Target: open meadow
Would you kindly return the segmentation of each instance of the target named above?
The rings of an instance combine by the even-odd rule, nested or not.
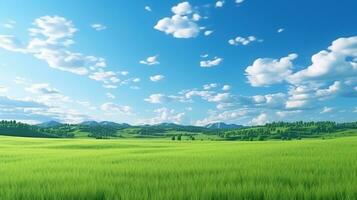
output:
[[[138,139],[99,140],[87,139],[50,139],[7,137],[0,137],[0,200],[33,199],[159,199],[165,200],[172,199],[312,199],[357,199],[357,137],[348,137],[333,139],[314,139],[283,141],[262,141],[244,142],[214,141],[181,141]]]

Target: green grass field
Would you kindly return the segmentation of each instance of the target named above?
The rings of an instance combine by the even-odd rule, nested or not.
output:
[[[288,199],[357,199],[357,137],[349,137],[333,139],[316,139],[296,141],[233,142],[215,141],[178,141],[143,139],[96,140],[86,139],[44,139],[5,137],[0,137],[0,200],[33,199],[142,199],[168,200],[179,199]]]

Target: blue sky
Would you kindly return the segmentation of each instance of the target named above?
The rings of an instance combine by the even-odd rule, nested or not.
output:
[[[44,1],[0,0],[0,119],[13,119],[30,123],[52,120],[73,123],[89,120],[106,120],[136,124],[153,124],[165,122],[200,125],[219,121],[248,125],[262,124],[273,121],[318,120],[357,121],[357,39],[356,14],[357,2],[352,0],[332,1],[282,1],[233,0],[217,1],[213,0],[179,1],[109,1]]]

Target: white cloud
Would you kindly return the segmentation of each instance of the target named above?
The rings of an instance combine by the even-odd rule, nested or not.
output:
[[[357,108],[356,106],[353,112],[357,113]]]
[[[333,111],[335,109],[331,107],[327,107],[325,106],[321,112],[322,113],[329,113]]]
[[[208,30],[204,32],[204,35],[207,36],[211,35],[214,31],[210,30]]]
[[[72,37],[77,30],[74,26],[73,23],[65,18],[57,16],[44,16],[34,20],[33,27],[29,29],[30,39],[27,45],[23,45],[17,38],[11,35],[0,35],[0,47],[12,51],[30,54],[31,55],[38,59],[46,61],[50,67],[56,69],[73,73],[80,75],[85,75],[100,68],[106,67],[106,62],[104,58],[92,56],[87,56],[80,53],[71,52],[68,47],[74,43]]]
[[[106,96],[111,99],[115,99],[116,97],[116,96],[109,92],[108,93],[107,91]]]
[[[93,29],[97,31],[101,31],[107,29],[107,27],[105,25],[97,23],[93,24],[91,26]]]
[[[223,91],[229,91],[231,88],[231,86],[229,85],[224,85],[222,88]]]
[[[129,74],[129,72],[127,71],[121,71],[120,74],[124,76],[130,75]]]
[[[8,91],[8,88],[4,86],[0,86],[0,93],[4,93]]]
[[[346,38],[340,38],[334,41],[330,47],[328,47],[328,50],[324,50],[312,56],[312,65],[308,66],[307,68],[302,70],[295,73],[289,77],[289,81],[294,84],[299,84],[310,81],[335,81],[351,77],[357,76],[357,62],[353,61],[353,59],[357,58],[357,36]]]
[[[173,37],[178,38],[190,38],[198,36],[200,29],[196,22],[201,18],[197,13],[193,13],[193,11],[191,5],[187,2],[184,2],[180,3],[176,6],[172,7],[172,12],[175,14],[171,17],[166,17],[158,21],[154,28],[167,34],[171,34]]]
[[[286,30],[283,28],[279,28],[277,31],[277,33],[281,33]]]
[[[136,83],[141,81],[140,78],[134,78],[132,81]]]
[[[158,93],[156,94],[152,94],[147,98],[143,100],[152,104],[159,104],[166,103],[172,101],[172,98],[168,97],[163,94]]]
[[[200,66],[203,67],[209,68],[211,67],[218,66],[223,60],[223,58],[216,57],[214,59],[210,60],[208,60],[200,61]]]
[[[240,4],[244,2],[244,0],[235,0],[236,5],[237,4]]]
[[[34,21],[33,25],[34,23],[35,28],[30,28],[29,31],[31,36],[38,36],[38,35],[47,37],[48,39],[47,40],[49,43],[54,42],[58,42],[58,40],[69,38],[73,36],[73,35],[77,30],[74,26],[72,22],[62,17],[56,16],[45,16],[38,18]]]
[[[255,125],[263,125],[267,123],[268,121],[268,115],[265,113],[261,113],[261,114],[251,120],[250,124]]]
[[[269,58],[259,58],[254,61],[253,65],[247,67],[245,71],[249,82],[253,87],[262,86],[268,86],[274,84],[283,82],[292,72],[293,65],[292,61],[297,58],[297,54],[291,54],[286,57],[284,57],[278,60]]]
[[[129,106],[124,106],[116,104],[111,102],[107,102],[107,103],[102,104],[100,108],[103,111],[109,114],[120,114],[131,115],[132,113],[132,108]]]
[[[145,59],[147,60],[142,60],[141,59],[140,64],[150,65],[149,66],[153,65],[157,65],[161,63],[156,59],[158,59],[158,55],[155,56],[151,56],[147,58]]]
[[[184,2],[177,4],[178,5],[172,7],[172,12],[178,15],[187,15],[192,13],[192,8],[190,4],[188,3],[190,2]]]
[[[7,50],[17,52],[25,53],[26,51],[21,43],[15,36],[9,35],[0,35],[0,47]]]
[[[219,85],[215,83],[209,83],[211,84],[207,84],[203,85],[203,89],[205,90],[209,90],[213,88],[215,88]]]
[[[151,12],[152,10],[150,6],[146,6],[143,8],[147,11]]]
[[[153,111],[156,115],[156,116],[150,119],[139,120],[139,123],[142,124],[151,124],[168,123],[174,123],[178,124],[182,123],[185,113],[183,112],[179,113],[177,112],[173,109],[169,109],[165,107],[160,108]]]
[[[9,29],[13,29],[15,27],[16,21],[12,20],[7,20],[6,23],[4,23],[1,25],[5,28]]]
[[[225,2],[221,0],[220,0],[216,2],[215,6],[216,8],[220,8],[223,7],[223,6]]]
[[[57,89],[53,88],[47,83],[42,83],[40,84],[33,84],[29,87],[25,88],[26,91],[36,94],[57,94],[60,92]]]
[[[153,75],[155,76],[150,76],[150,80],[154,82],[157,82],[164,79],[165,77],[162,75]]]
[[[234,46],[243,45],[245,46],[251,43],[252,42],[259,41],[257,42],[262,42],[262,40],[258,40],[255,36],[250,36],[246,38],[238,36],[236,38],[228,40],[228,43],[231,45],[236,45]]]
[[[231,121],[235,121],[247,115],[249,111],[245,109],[239,109],[235,110],[225,111],[221,113],[212,112],[208,117],[201,120],[198,120],[194,123],[199,126],[203,126],[211,123],[224,122]]]
[[[103,82],[106,85],[113,85],[121,81],[120,80],[119,77],[118,79],[116,73],[112,71],[96,71],[98,72],[94,72],[88,77],[94,80]]]

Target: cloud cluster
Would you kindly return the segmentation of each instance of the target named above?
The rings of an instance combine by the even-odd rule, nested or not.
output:
[[[43,16],[34,20],[33,27],[29,29],[30,40],[27,44],[23,44],[14,35],[0,35],[0,47],[7,50],[17,52],[24,53],[32,55],[36,58],[45,61],[52,68],[80,75],[85,75],[94,80],[103,82],[105,88],[115,88],[119,85],[124,83],[119,80],[116,72],[106,71],[105,68],[107,67],[106,60],[103,58],[70,51],[69,47],[74,43],[73,37],[77,30],[72,22],[63,17],[57,16]],[[98,24],[92,27],[103,30],[103,26]]]
[[[176,38],[191,38],[195,37],[199,35],[200,29],[199,25],[196,23],[200,20],[201,16],[197,13],[193,11],[192,7],[189,2],[182,2],[172,7],[171,11],[173,12],[173,16],[160,19],[154,27],[155,29],[166,33],[167,34],[171,35]]]
[[[206,68],[214,67],[220,65],[223,60],[223,58],[215,57],[212,59],[200,61],[200,66]]]
[[[142,60],[138,63],[148,65],[150,66],[153,65],[157,65],[161,63],[158,61],[158,55],[154,55],[156,56],[151,56],[145,59],[146,60]]]
[[[262,42],[262,40],[258,40],[255,36],[250,36],[246,38],[238,36],[236,38],[228,40],[228,43],[231,45],[236,45],[234,46],[243,45],[245,46],[251,43],[252,42],[254,42],[259,41],[257,42]]]
[[[245,71],[249,82],[252,86],[256,87],[261,86],[268,86],[274,84],[283,82],[287,76],[291,75],[293,65],[292,61],[297,58],[297,54],[291,54],[286,57],[284,57],[278,60],[269,58],[260,58],[256,59],[252,65],[247,67]]]

